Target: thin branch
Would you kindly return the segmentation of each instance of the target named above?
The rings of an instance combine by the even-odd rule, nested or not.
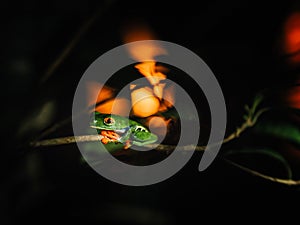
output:
[[[60,138],[56,138],[43,140],[41,141],[32,142],[29,144],[33,147],[52,146],[59,145],[70,144],[78,142],[86,142],[99,141],[101,140],[101,136],[99,135],[85,135],[81,136],[71,136]]]
[[[85,135],[81,136],[71,136],[44,140],[31,142],[31,146],[35,147],[48,146],[60,145],[65,144],[69,144],[77,142],[90,142],[99,141],[99,135]],[[222,141],[221,144],[223,144],[233,140],[239,137],[246,129],[251,127],[255,124],[257,120],[255,120],[255,121],[250,118],[245,121],[241,126],[236,129],[236,131],[231,134]],[[145,147],[150,148],[154,148],[159,151],[167,151],[174,150],[176,146],[174,145],[161,145],[163,144],[157,145],[153,144],[151,145],[145,145]],[[181,146],[181,149],[187,151],[191,150],[202,151],[211,146],[203,146],[188,145],[184,146]],[[63,123],[58,123],[57,125],[48,130],[49,133],[61,125]],[[262,111],[257,112],[261,114]]]
[[[84,135],[82,136],[73,136],[58,138],[44,140],[30,143],[34,147],[51,146],[69,144],[79,142],[97,142],[101,140],[101,135]],[[241,165],[234,162],[228,159],[222,158],[224,160],[228,163],[248,173],[253,175],[264,179],[269,181],[290,186],[295,186],[300,185],[300,180],[285,179],[269,176]],[[259,111],[253,114],[254,116],[248,117],[242,125],[238,127],[236,131],[224,139],[222,143],[226,143],[239,137],[241,133],[245,131],[247,128],[252,127],[256,123],[258,118],[262,113],[266,111],[265,109]],[[188,151],[192,150],[199,151],[204,151],[208,146],[200,146],[190,145],[182,146],[166,145],[160,144],[158,145],[152,144],[148,145],[145,145],[145,147],[159,151],[164,151],[168,152],[174,150],[177,146],[183,151]]]
[[[222,144],[226,143],[234,139],[238,138],[241,134],[242,133],[247,129],[253,127],[256,123],[259,117],[265,112],[269,110],[269,108],[265,108],[260,110],[253,116],[249,115],[245,118],[245,122],[239,127],[235,129],[237,130],[225,138],[224,139],[222,142]]]
[[[291,186],[296,186],[300,185],[300,180],[284,179],[270,176],[263,174],[259,172],[246,167],[236,163],[230,160],[226,159],[224,159],[226,162],[248,173],[253,175],[264,179],[270,181],[277,183],[278,183]]]
[[[210,146],[197,146],[193,145],[181,146],[182,150],[189,150],[204,151],[207,147],[211,147],[217,144],[223,144],[233,140],[237,138],[247,129],[254,126],[261,115],[270,108],[265,108],[261,109],[256,112],[258,106],[262,99],[263,98],[257,97],[251,107],[246,104],[245,108],[248,114],[244,115],[245,122],[241,125],[231,134],[225,138],[223,140],[221,143],[215,143]],[[90,142],[99,140],[98,135],[88,135],[72,137],[63,137],[59,138],[49,139],[38,141],[40,137],[50,133],[54,131],[60,127],[71,121],[71,117],[67,119],[62,121],[56,124],[48,129],[44,132],[36,139],[29,144],[34,147],[47,146],[75,143],[76,142]],[[156,150],[165,151],[173,150],[177,146],[171,145],[146,145],[145,147],[151,148],[155,148]],[[101,104],[111,99],[107,99],[107,100],[97,103],[97,105]]]
[[[89,18],[84,23],[70,41],[65,47],[59,55],[48,67],[45,72],[40,81],[40,85],[46,82],[54,73],[58,68],[64,61],[68,56],[77,44],[84,34],[88,33],[87,32],[97,19],[100,15],[102,15],[105,10],[107,10],[110,5],[110,4],[114,2],[113,0],[109,0],[111,1],[107,1],[106,5],[102,6],[97,10],[95,14],[94,14]]]
[[[44,131],[39,134],[31,143],[36,143],[32,146],[39,146],[38,140],[39,140],[49,135],[72,121],[72,117],[70,117],[56,123],[48,128]],[[65,138],[66,140],[66,144],[70,143],[68,141],[69,137],[64,137],[62,138],[55,138],[57,139],[61,139]],[[63,140],[61,140],[57,142],[63,144]],[[39,142],[45,142],[48,140],[43,140]],[[49,143],[51,143],[50,141]]]
[[[264,108],[256,111],[257,107],[261,100],[260,98],[253,103],[252,108],[247,105],[245,107],[247,114],[244,116],[245,122],[241,125],[231,134],[228,137],[224,138],[221,144],[227,143],[239,137],[243,132],[249,128],[254,126],[257,122],[259,117],[265,112],[270,109]],[[101,140],[101,135],[85,135],[81,136],[71,136],[59,138],[49,139],[38,141],[31,142],[30,145],[33,147],[51,146],[69,144],[78,142],[97,142]],[[264,179],[269,181],[290,186],[295,186],[300,185],[300,180],[285,179],[269,176],[236,163],[228,159],[222,158],[224,160],[228,163],[248,173],[253,175]],[[166,145],[161,144],[157,145],[153,144],[149,144],[144,146],[144,147],[157,150],[155,151],[164,151],[168,152],[174,150],[177,146],[183,151],[203,151],[207,148],[212,146],[202,146],[188,145],[184,146]],[[56,128],[49,129],[49,132]],[[59,126],[63,123],[61,123],[56,126]],[[211,144],[213,145],[217,143]]]
[[[56,131],[60,128],[72,122],[72,116],[69,117],[64,119],[58,122],[57,122],[42,132],[36,137],[32,140],[30,145],[35,146],[47,146],[44,144],[49,143],[49,145],[55,145],[50,141],[46,140],[40,141],[44,143],[41,145],[39,145],[38,141]],[[115,95],[114,95],[109,98],[107,98],[98,102],[94,105],[92,105],[81,111],[75,115],[74,114],[73,119],[76,119],[81,116],[88,112],[94,108],[107,102],[115,98]],[[70,143],[74,143],[72,142],[68,142],[70,139],[70,137],[66,137],[65,136],[67,144]],[[57,142],[58,143],[64,144],[66,143],[63,143],[63,139]],[[90,141],[94,140],[92,136]],[[53,143],[56,143],[56,142],[57,141],[53,141]],[[60,138],[54,138],[56,139],[60,139]]]
[[[83,142],[97,142],[99,141],[104,137],[100,135],[83,135],[81,136],[72,136],[57,138],[41,140],[41,141],[32,142],[29,144],[33,147],[39,147],[54,146],[68,144]],[[157,145],[153,144],[149,144],[144,146],[145,148],[154,149],[158,151],[169,151],[173,150],[178,146],[172,145],[167,145],[161,144]],[[182,150],[187,151],[193,150],[200,151],[204,151],[207,146],[186,145],[181,147],[179,146]]]
[[[101,140],[101,136],[99,135],[86,135],[84,136],[75,136],[77,137],[71,136],[62,138],[50,139],[37,142],[32,145],[34,147],[48,146],[59,145],[68,144],[78,142],[88,142],[95,141],[97,142]],[[290,186],[296,186],[300,185],[300,180],[285,179],[269,176],[241,165],[234,162],[230,160],[223,158],[222,159],[224,160],[228,163],[250,174],[264,179],[269,181]],[[161,144],[157,146],[155,145],[146,145],[145,147],[151,148],[151,149],[155,147],[156,146],[155,150],[158,151],[172,151],[177,146],[171,145],[163,145]],[[200,146],[189,145],[185,146],[182,146],[181,150],[186,151],[193,150],[200,151],[204,151],[206,147],[207,146]]]

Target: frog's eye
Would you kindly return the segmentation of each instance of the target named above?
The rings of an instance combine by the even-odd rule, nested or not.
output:
[[[108,117],[104,118],[104,123],[107,125],[112,125],[116,122],[115,121],[112,117]]]

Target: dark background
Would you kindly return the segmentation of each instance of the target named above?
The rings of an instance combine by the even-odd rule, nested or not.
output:
[[[116,46],[123,44],[120,31],[127,20],[140,20],[147,23],[155,32],[159,39],[176,43],[192,50],[206,62],[215,74],[223,90],[229,112],[228,119],[228,131],[234,129],[240,122],[244,103],[249,102],[257,91],[282,85],[290,80],[286,77],[293,73],[284,63],[278,50],[283,20],[297,7],[296,1],[223,1],[219,0],[207,1],[184,1],[164,3],[163,1],[90,1],[51,1],[47,2],[29,1],[23,2],[11,1],[2,5],[1,58],[2,135],[3,139],[1,181],[0,192],[1,224],[40,223],[73,222],[115,224],[181,224],[191,220],[214,219],[218,216],[209,217],[207,213],[218,214],[225,211],[228,215],[222,219],[237,220],[236,214],[242,210],[244,217],[254,219],[256,215],[263,215],[272,205],[282,216],[282,199],[285,206],[300,199],[297,188],[279,185],[245,173],[218,159],[204,172],[198,172],[197,168],[201,155],[196,154],[192,159],[178,174],[167,180],[155,185],[143,187],[128,187],[116,184],[104,179],[87,166],[80,164],[78,160],[80,154],[76,145],[53,147],[32,150],[23,146],[27,139],[35,136],[42,129],[71,115],[71,107],[75,88],[84,71],[97,57]],[[41,84],[46,69],[58,56],[87,20],[95,13],[99,15],[92,25],[80,39],[68,56],[50,78]],[[26,130],[20,136],[18,132],[23,123],[36,115],[40,107],[47,101],[55,102],[55,112],[51,118],[39,127]],[[72,127],[68,126],[56,132],[52,136],[72,135]]]

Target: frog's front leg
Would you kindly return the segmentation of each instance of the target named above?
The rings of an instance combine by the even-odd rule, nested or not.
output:
[[[124,144],[124,149],[127,149],[131,147],[132,145],[130,138],[132,133],[132,129],[130,128],[117,140],[120,142]]]

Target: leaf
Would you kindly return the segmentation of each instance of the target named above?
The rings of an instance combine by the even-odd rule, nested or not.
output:
[[[271,136],[293,142],[294,143],[300,145],[300,131],[299,127],[294,125],[283,122],[279,123],[269,122],[263,122],[265,123],[257,124],[257,125],[254,130],[257,133]]]
[[[244,148],[246,149],[235,150],[231,150],[225,153],[225,156],[231,155],[244,154],[259,154],[267,156],[275,160],[281,164],[283,165],[283,167],[286,171],[286,175],[288,179],[291,179],[292,177],[292,170],[288,162],[281,154],[274,150],[270,149],[252,149]]]

